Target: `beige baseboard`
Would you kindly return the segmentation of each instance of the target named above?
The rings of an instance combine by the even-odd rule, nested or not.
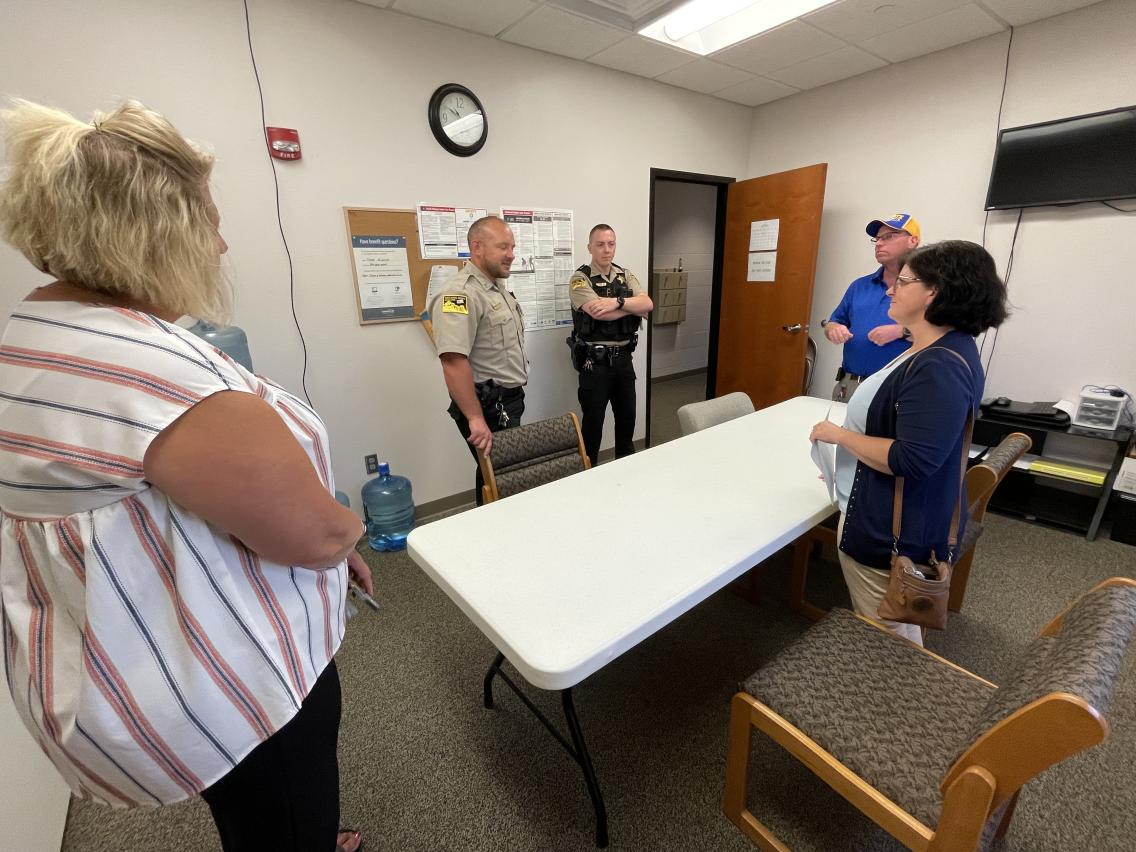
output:
[[[688,370],[651,378],[652,384],[676,380],[706,373],[707,367]]]

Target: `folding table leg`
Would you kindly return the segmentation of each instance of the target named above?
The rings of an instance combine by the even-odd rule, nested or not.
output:
[[[557,728],[513,681],[501,667],[504,660],[504,653],[498,653],[485,676],[483,684],[483,701],[486,708],[492,709],[494,705],[492,686],[493,678],[499,677],[553,736],[580,766],[596,816],[596,846],[605,849],[609,842],[606,810],[590,756],[574,706],[571,688],[561,690],[562,706],[571,739],[570,743]]]
[[[573,755],[582,769],[588,790],[596,815],[596,844],[600,849],[608,846],[608,837],[606,809],[580,725],[574,709],[571,688],[562,690],[562,704],[574,747]]]
[[[484,706],[488,709],[492,709],[494,705],[493,700],[492,683],[494,676],[500,672],[500,667],[505,658],[503,653],[499,652],[485,676],[483,686],[483,700]]]

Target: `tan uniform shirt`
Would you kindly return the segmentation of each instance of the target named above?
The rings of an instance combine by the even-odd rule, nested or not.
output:
[[[577,269],[572,275],[569,282],[569,290],[572,308],[578,311],[586,302],[599,298],[592,286],[590,279]],[[645,292],[642,286],[635,275],[627,269],[617,269],[614,263],[609,270],[609,274],[601,276],[610,284],[619,276],[623,276],[632,296],[638,296]],[[630,339],[626,337],[622,339],[604,340],[594,340],[589,342],[612,345],[622,345],[628,343]],[[598,270],[593,267],[593,273],[600,274]]]
[[[505,387],[517,387],[527,383],[527,362],[524,351],[524,332],[522,311],[516,299],[509,293],[502,280],[493,281],[468,260],[446,283],[429,308],[437,354],[452,352],[466,356],[469,360],[475,382],[480,383],[491,379]]]

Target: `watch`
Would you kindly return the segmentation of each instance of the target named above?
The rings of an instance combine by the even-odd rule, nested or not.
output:
[[[621,296],[617,296],[617,305],[619,309],[624,309],[625,297]]]
[[[428,104],[428,121],[434,137],[443,148],[454,155],[464,157],[476,154],[485,144],[488,131],[487,119],[482,104],[469,88],[455,83],[448,83],[435,90]]]
[[[823,328],[827,326],[831,320],[829,319],[822,319],[820,323],[821,327]]]

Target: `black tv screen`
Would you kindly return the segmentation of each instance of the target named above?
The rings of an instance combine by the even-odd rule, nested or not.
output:
[[[1136,197],[1136,106],[1002,130],[999,136],[985,206],[986,210],[1075,203]]]

